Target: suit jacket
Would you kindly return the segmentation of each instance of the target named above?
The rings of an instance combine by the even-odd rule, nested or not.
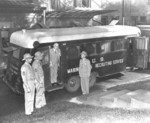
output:
[[[60,59],[61,53],[59,48],[57,51],[56,50],[55,52],[53,48],[51,49],[50,50],[50,62],[54,65],[58,65],[60,61]]]
[[[44,72],[42,66],[41,61],[37,60],[34,60],[33,64],[32,65],[35,75],[36,80],[40,82],[43,80],[40,80],[44,78]]]
[[[79,76],[82,77],[90,77],[91,71],[92,66],[91,65],[89,60],[88,59],[82,60],[84,59],[81,59],[79,65]]]
[[[32,66],[28,63],[26,62],[22,65],[21,70],[21,74],[24,85],[28,88],[32,89],[33,85],[34,87],[35,81],[35,76]]]

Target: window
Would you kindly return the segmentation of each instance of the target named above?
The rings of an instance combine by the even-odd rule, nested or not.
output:
[[[1,33],[2,45],[3,48],[8,47],[9,43],[9,36],[8,31],[4,30],[2,30]]]
[[[43,57],[42,61],[42,65],[49,64],[49,49],[45,49],[40,51],[41,52],[44,54]]]
[[[141,16],[140,18],[140,22],[146,22],[146,16]]]
[[[90,56],[95,55],[96,51],[95,52],[96,48],[96,44],[88,43],[89,44],[85,44],[85,49],[88,55]]]
[[[113,42],[114,47],[114,51],[116,51],[120,50],[125,49],[124,40],[122,39],[115,39]]]
[[[107,25],[108,23],[108,16],[102,16],[101,20],[102,24],[103,25]]]
[[[79,46],[70,46],[66,48],[67,56],[68,59],[74,59],[78,58],[80,54],[79,50]]]
[[[74,0],[74,6],[77,7],[90,7],[90,5],[91,1],[89,0]]]
[[[82,0],[82,7],[89,7],[90,5],[89,6],[90,2],[89,0]]]
[[[106,41],[101,44],[101,49],[100,47],[101,50],[102,55],[103,54],[111,52],[111,42],[109,41],[110,42]]]
[[[138,16],[131,16],[132,25],[137,25],[138,21]]]
[[[18,50],[14,50],[13,53],[13,57],[19,59],[20,51],[20,49],[16,49]]]

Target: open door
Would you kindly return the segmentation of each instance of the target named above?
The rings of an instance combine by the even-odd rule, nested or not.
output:
[[[49,90],[51,88],[50,75],[49,61],[50,57],[49,59],[50,55],[49,54],[49,49],[50,48],[46,47],[39,50],[43,53],[44,53],[42,63],[44,74],[45,88],[45,90]]]
[[[135,43],[134,41],[135,45],[135,49],[136,53],[135,51],[136,55],[135,53],[136,59],[136,67],[144,69],[147,68],[148,58],[148,52],[149,38],[147,37],[139,37],[135,38]]]

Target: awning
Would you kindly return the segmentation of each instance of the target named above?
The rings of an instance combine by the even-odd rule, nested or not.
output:
[[[91,18],[96,15],[99,15],[108,13],[118,11],[116,10],[100,10],[86,9],[70,9],[68,10],[61,10],[48,12],[46,15],[46,18]]]
[[[39,5],[32,3],[27,2],[24,0],[0,0],[0,13],[25,13],[38,12],[42,12],[43,9],[44,9],[46,8],[41,8]]]

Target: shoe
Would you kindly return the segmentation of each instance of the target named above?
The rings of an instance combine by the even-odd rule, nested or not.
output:
[[[29,116],[33,113],[25,113],[26,116]]]
[[[53,83],[52,86],[57,86],[57,83]]]
[[[41,104],[40,106],[35,106],[36,109],[40,109],[41,108]]]

